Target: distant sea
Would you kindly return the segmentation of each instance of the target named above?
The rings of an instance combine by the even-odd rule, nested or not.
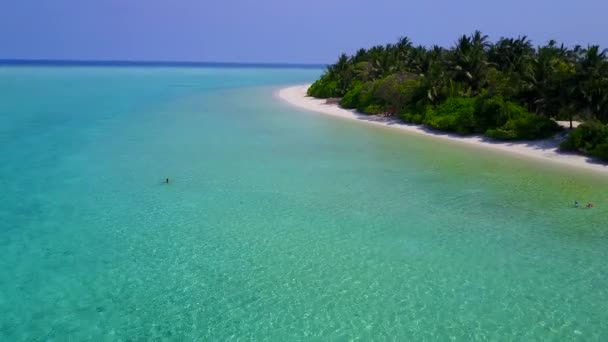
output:
[[[312,82],[323,72],[322,67],[259,65],[179,65],[48,63],[29,64],[3,61],[0,66],[0,341],[10,341],[291,340],[425,340],[604,341],[608,336],[608,177],[444,142],[301,111],[277,100],[273,93],[282,86]],[[596,203],[596,209],[573,208],[573,201]]]

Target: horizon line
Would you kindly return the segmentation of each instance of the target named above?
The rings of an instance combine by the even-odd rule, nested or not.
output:
[[[309,63],[295,63],[273,62],[229,62],[207,61],[173,61],[151,60],[102,60],[68,59],[29,59],[7,58],[0,58],[0,66],[12,65],[15,66],[21,65],[40,66],[185,66],[209,66],[252,67],[283,68],[324,68],[329,64]]]

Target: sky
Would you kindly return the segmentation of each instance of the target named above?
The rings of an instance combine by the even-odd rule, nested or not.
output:
[[[526,35],[537,45],[553,39],[568,45],[594,43],[608,49],[608,26],[605,21],[608,5],[607,0],[579,0],[575,1],[553,0],[424,0],[420,1],[390,0],[116,0],[0,0],[0,59],[122,60],[137,61],[185,61],[275,63],[331,63],[342,52],[351,53],[359,48],[396,41],[401,36],[407,36],[417,44],[450,46],[461,35],[479,29],[493,40],[506,36]]]

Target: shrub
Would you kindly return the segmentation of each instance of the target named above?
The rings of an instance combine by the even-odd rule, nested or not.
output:
[[[416,77],[418,76],[408,73],[402,73],[389,76],[381,80],[377,81],[374,91],[374,98],[378,100],[378,102],[388,107],[394,108],[396,112],[405,112],[414,103],[418,93],[420,92],[420,81]]]
[[[567,138],[560,146],[563,150],[578,151],[598,158],[604,160],[608,160],[608,127],[597,120],[593,120],[584,123],[579,126],[570,133]]]
[[[385,112],[384,108],[382,106],[375,104],[371,104],[363,109],[362,112],[366,114],[372,114],[372,115],[376,114],[380,114]]]
[[[341,100],[340,105],[345,108],[353,109],[359,107],[359,97],[364,84],[360,81],[356,81],[352,83],[349,89],[345,95]]]
[[[525,112],[525,109],[513,103],[505,102],[502,97],[494,96],[496,97],[480,97],[477,101],[475,113],[476,128],[476,132],[481,133],[493,128],[501,127],[507,122],[509,118],[517,116]]]
[[[475,121],[474,115],[475,109],[475,99],[461,97],[455,98],[453,97],[436,107],[427,110],[424,121],[425,124],[434,129],[445,131],[451,131],[463,135],[474,133]]]
[[[522,135],[523,139],[541,139],[548,138],[554,135],[558,132],[562,130],[562,127],[556,122],[550,118],[531,114],[531,118],[526,121],[527,126],[520,126],[519,130]]]
[[[338,81],[330,79],[329,75],[324,75],[322,78],[313,83],[306,93],[310,96],[317,98],[327,98],[336,97],[338,94]]]
[[[494,139],[501,140],[516,140],[517,138],[516,132],[512,130],[508,130],[501,128],[497,128],[493,129],[488,129],[485,134],[487,136]]]
[[[551,136],[560,130],[559,124],[549,118],[537,116],[529,112],[523,107],[511,101],[506,101],[501,97],[495,96],[493,97],[482,97],[478,99],[475,115],[476,129],[477,132],[482,132],[489,137],[502,140],[526,140],[546,138]]]
[[[485,134],[487,136],[493,138],[504,140],[529,140],[547,138],[553,135],[560,130],[559,124],[549,118],[537,116],[528,112],[525,112],[511,118],[502,126],[495,129],[488,129]]]
[[[408,113],[401,114],[400,117],[404,122],[409,123],[418,124],[422,124],[424,121],[424,116],[423,114],[415,113]]]
[[[606,126],[600,122],[595,120],[591,121],[588,121],[580,125],[569,134],[567,139],[561,144],[561,148],[567,150],[576,150],[587,153],[598,145],[605,141],[606,137],[608,134]]]
[[[359,93],[358,100],[358,104],[357,109],[360,111],[365,112],[368,107],[372,105],[380,105],[379,101],[374,98],[374,92],[377,85],[376,82],[366,82],[362,87]]]
[[[608,161],[608,138],[603,142],[599,144],[591,151],[591,155],[592,155],[602,160]]]

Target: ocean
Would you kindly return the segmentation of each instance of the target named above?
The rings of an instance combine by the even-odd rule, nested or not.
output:
[[[314,81],[323,71],[319,68],[171,65],[61,65],[0,65],[0,341],[84,341],[363,340],[605,340],[608,336],[608,191],[608,176],[445,142],[296,109],[275,98],[277,88]],[[595,209],[573,208],[574,201],[596,203]]]

